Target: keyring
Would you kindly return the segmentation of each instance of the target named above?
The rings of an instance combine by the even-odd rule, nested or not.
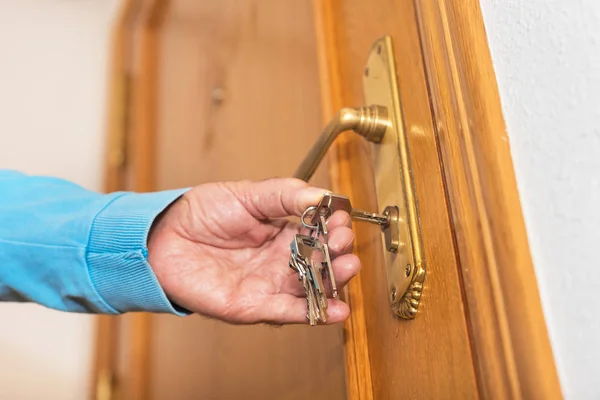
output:
[[[306,223],[305,219],[310,212],[310,217],[312,217],[317,208],[316,206],[309,206],[303,213],[301,217],[301,222],[304,227],[310,230],[313,230],[318,229],[318,225],[314,225]]]

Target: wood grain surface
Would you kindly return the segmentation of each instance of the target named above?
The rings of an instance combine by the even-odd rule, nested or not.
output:
[[[362,382],[361,363],[356,363],[359,385],[348,386],[350,399],[373,398],[377,399],[408,398],[478,398],[478,393],[462,291],[451,222],[447,205],[438,145],[430,109],[429,95],[421,53],[415,8],[412,1],[384,1],[347,0],[329,2],[333,29],[323,29],[334,37],[335,46],[330,46],[328,59],[337,60],[342,104],[352,106],[363,104],[362,74],[372,42],[385,35],[391,35],[394,44],[402,104],[410,148],[422,226],[427,272],[421,308],[413,321],[402,321],[393,316],[387,296],[385,268],[381,261],[381,234],[376,227],[356,224],[356,249],[363,262],[363,269],[360,275],[360,290],[350,289],[354,323],[365,327],[366,335],[352,345],[360,351],[368,347],[372,387],[371,394]],[[375,201],[369,148],[361,138],[349,133],[337,141],[336,158],[332,163],[334,184],[351,196],[354,207],[374,211]],[[354,308],[362,309],[358,316]]]
[[[110,44],[111,48],[108,69],[108,98],[106,122],[106,136],[107,140],[104,179],[104,192],[109,193],[125,189],[126,153],[126,147],[125,143],[128,132],[127,115],[130,111],[129,96],[129,71],[131,64],[132,52],[131,33],[139,5],[139,0],[125,0],[121,5],[112,27]],[[95,337],[90,399],[109,400],[116,390],[117,383],[116,376],[118,349],[119,341],[118,337],[119,317],[103,315],[95,318]]]
[[[347,392],[348,400],[358,400],[373,399],[373,390],[369,352],[369,343],[367,339],[366,320],[365,310],[362,303],[364,295],[362,291],[362,274],[358,274],[349,284],[342,294],[342,298],[346,301],[351,310],[351,315],[344,325],[345,363]],[[342,83],[340,77],[340,68],[335,31],[337,9],[332,1],[313,0],[313,5],[317,46],[323,117],[324,123],[328,122],[344,105]],[[339,137],[329,152],[328,157],[331,166],[332,188],[335,192],[342,193],[354,199],[361,196],[361,188],[354,185],[356,177],[351,176],[352,171],[343,162],[354,157],[344,154],[345,150],[353,147],[348,145],[348,141],[353,139],[351,133]],[[363,263],[371,256],[355,241],[354,252],[360,256]],[[355,157],[361,157],[360,152]],[[362,159],[364,163],[370,162]]]
[[[433,112],[438,133],[459,258],[464,285],[477,374],[482,398],[542,398],[546,399],[561,398],[561,392],[546,328],[525,229],[510,151],[510,146],[501,110],[501,105],[479,4],[477,0],[468,0],[458,3],[445,0],[429,1],[417,0]]]
[[[158,57],[158,39],[170,0],[146,0],[142,2],[133,32],[134,44],[134,59],[131,74],[131,95],[130,132],[127,143],[128,147],[128,177],[127,189],[136,192],[149,192],[157,190],[156,178],[157,152],[157,120],[156,116],[158,104],[157,95],[159,70]],[[128,327],[123,348],[127,353],[125,374],[122,380],[122,398],[130,400],[144,400],[150,397],[150,380],[152,351],[151,347],[153,315],[146,313],[133,313],[123,316]]]
[[[192,186],[211,181],[246,179],[262,179],[275,176],[291,176],[323,127],[322,119],[312,10],[309,2],[253,1],[215,1],[173,0],[160,37],[160,45],[157,118],[158,128],[156,175],[158,189]],[[163,315],[153,317],[150,398],[208,399],[345,399],[345,392],[342,327],[270,326],[233,326],[196,316],[184,318]],[[323,165],[313,183],[328,187],[327,167]]]

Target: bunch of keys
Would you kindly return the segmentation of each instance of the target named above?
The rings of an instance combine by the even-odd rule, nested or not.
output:
[[[327,322],[327,298],[323,282],[324,274],[323,267],[330,265],[330,261],[325,259],[324,247],[317,238],[300,234],[296,234],[291,244],[291,254],[289,266],[298,273],[298,278],[302,283],[304,287],[307,300],[308,309],[307,316],[310,325],[316,325],[318,321]],[[333,275],[329,272],[330,280]]]
[[[289,266],[298,273],[298,280],[302,282],[306,293],[308,309],[307,316],[310,325],[314,326],[319,322],[327,322],[327,297],[323,281],[328,280],[333,297],[337,298],[337,288],[329,251],[327,222],[335,211],[342,210],[346,212],[354,219],[375,223],[385,227],[389,222],[389,216],[376,214],[353,209],[348,197],[329,193],[324,195],[318,205],[309,207],[303,214],[301,219],[302,225],[309,230],[308,235],[296,234],[290,244],[291,252]]]

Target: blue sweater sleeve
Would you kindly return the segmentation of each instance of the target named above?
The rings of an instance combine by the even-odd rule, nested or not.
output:
[[[96,193],[60,179],[36,176],[26,176],[14,171],[0,170],[0,301],[35,302],[54,309],[73,312],[117,314],[132,311],[140,311],[187,314],[169,301],[147,261],[147,237],[154,219],[170,204],[184,193],[186,189],[143,194],[120,192],[105,195]]]

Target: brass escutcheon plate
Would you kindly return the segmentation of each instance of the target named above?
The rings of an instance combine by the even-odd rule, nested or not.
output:
[[[386,36],[376,41],[371,50],[363,77],[365,104],[385,105],[389,114],[389,124],[380,144],[371,144],[378,205],[378,209],[382,210],[389,205],[398,206],[400,243],[396,252],[387,251],[384,244],[384,265],[387,277],[388,294],[394,314],[405,319],[415,318],[420,303],[426,272],[417,205],[411,169],[411,162],[399,95],[391,38]]]

